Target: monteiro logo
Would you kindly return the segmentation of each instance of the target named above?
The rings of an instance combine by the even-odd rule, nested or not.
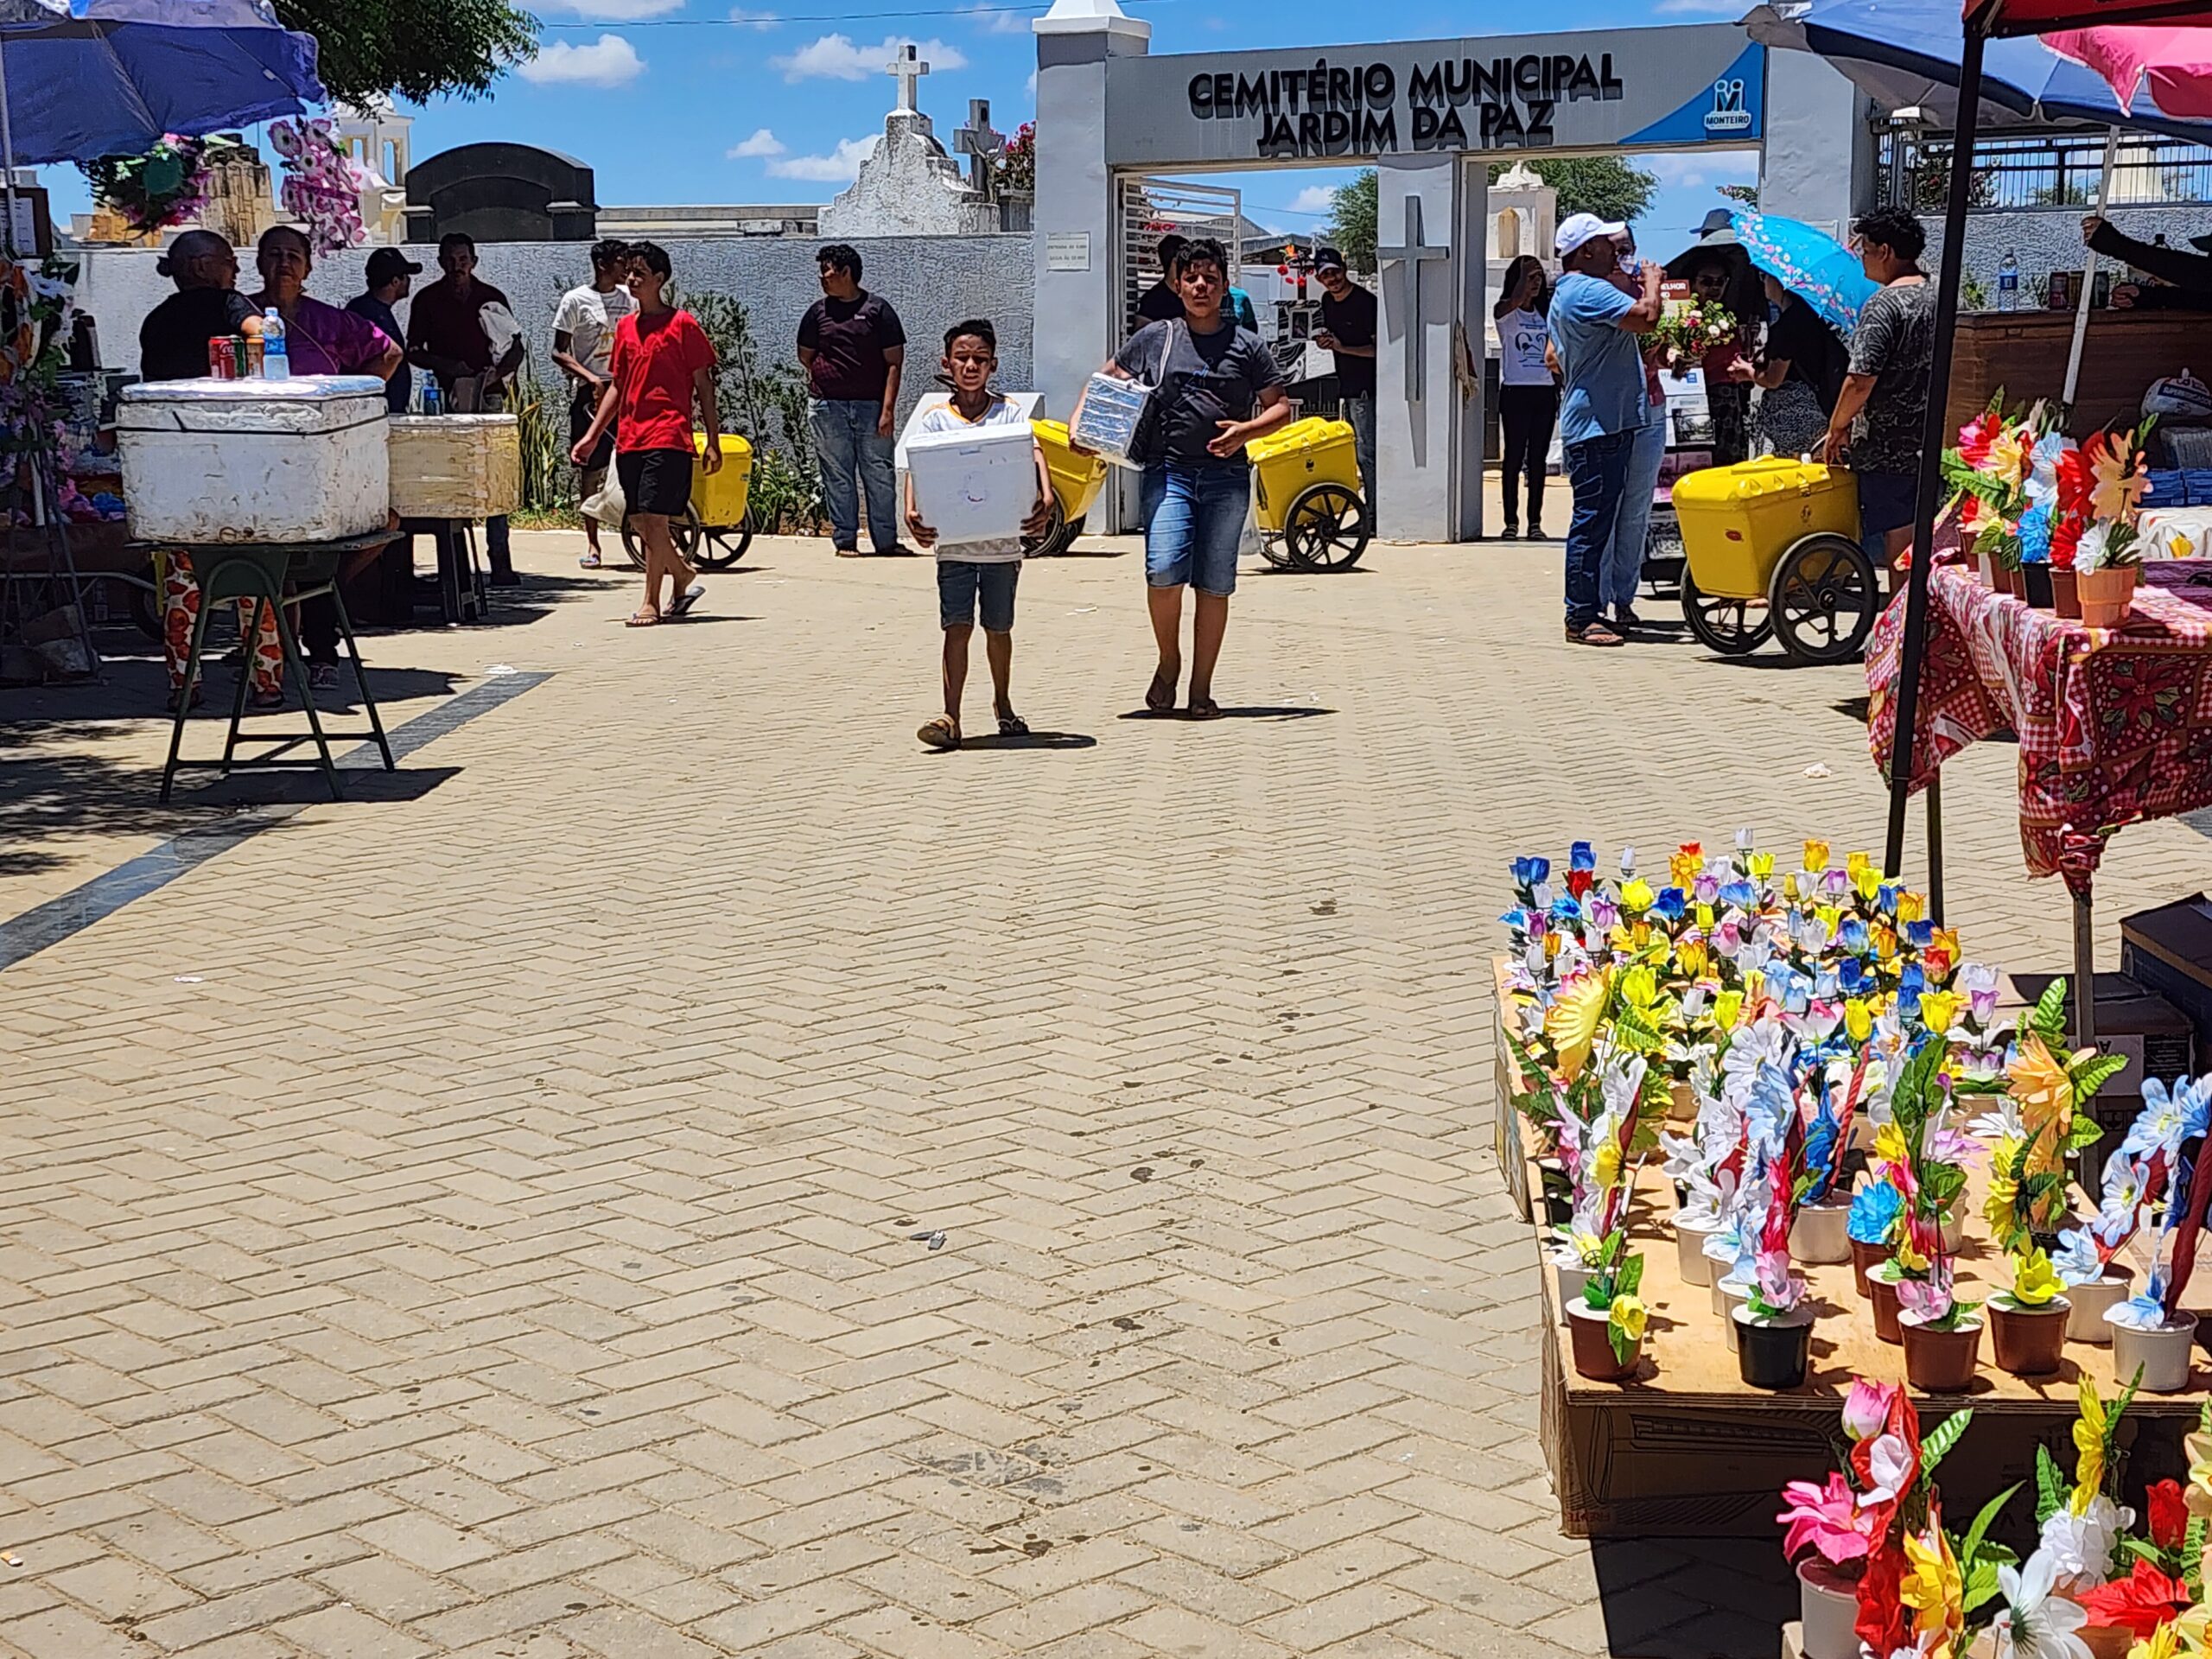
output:
[[[1745,83],[1742,79],[1725,78],[1714,81],[1713,87],[1713,99],[1712,108],[1703,117],[1703,125],[1708,132],[1747,131],[1752,124],[1752,118],[1745,103]]]

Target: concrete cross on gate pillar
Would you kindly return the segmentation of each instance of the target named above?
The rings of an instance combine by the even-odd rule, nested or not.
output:
[[[1421,201],[1410,194],[1403,198],[1404,245],[1376,248],[1378,260],[1403,262],[1408,264],[1407,382],[1411,399],[1417,404],[1425,397],[1423,321],[1421,300],[1422,264],[1450,257],[1451,247],[1424,245]]]
[[[991,162],[1004,146],[1005,137],[990,126],[988,99],[970,99],[969,124],[954,132],[954,150],[969,156],[969,181],[974,188],[988,194],[992,181]]]
[[[899,81],[898,100],[893,112],[918,112],[917,99],[918,78],[930,73],[930,66],[918,59],[918,48],[910,42],[902,48],[899,55],[886,70]]]

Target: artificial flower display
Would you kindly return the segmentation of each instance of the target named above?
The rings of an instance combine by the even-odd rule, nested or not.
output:
[[[1991,1146],[1990,1180],[1983,1213],[1998,1243],[2012,1251],[2035,1235],[2054,1238],[2070,1217],[2068,1158],[2099,1140],[2101,1128],[2085,1108],[2101,1086],[2126,1065],[2126,1058],[2088,1050],[2069,1052],[2064,1040],[2066,981],[2060,977],[2047,986],[2033,1008],[2022,1014],[2002,1085],[2007,1096],[2002,1106],[1972,1126]],[[1960,1093],[1986,1092],[1999,1085],[1970,1081],[1961,1085]]]
[[[2212,1076],[2195,1080],[2177,1079],[2171,1090],[2157,1078],[2143,1079],[2143,1108],[2103,1169],[2101,1201],[2097,1214],[2086,1224],[2063,1232],[2055,1263],[2069,1286],[2094,1283],[2139,1232],[2146,1218],[2165,1214],[2171,1179],[2185,1141],[2202,1136],[2212,1116]]]

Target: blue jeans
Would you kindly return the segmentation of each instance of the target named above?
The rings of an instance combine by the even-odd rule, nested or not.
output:
[[[1565,559],[1566,621],[1570,628],[1581,628],[1601,620],[1605,602],[1600,585],[1608,547],[1614,536],[1636,434],[1626,432],[1603,435],[1564,446],[1564,457],[1573,494],[1573,511],[1566,537]]]
[[[830,520],[835,547],[858,549],[859,501],[855,482],[856,472],[865,495],[870,540],[875,552],[887,552],[899,544],[893,440],[877,435],[882,405],[876,400],[827,400],[810,398],[809,420],[819,461],[825,509]]]
[[[1655,411],[1660,417],[1635,432],[1613,534],[1605,558],[1601,583],[1602,603],[1617,609],[1631,607],[1637,596],[1654,495],[1665,453],[1666,428],[1663,411]]]
[[[1147,467],[1141,480],[1141,511],[1146,534],[1146,571],[1148,586],[1164,588],[1194,584],[1201,592],[1225,598],[1235,591],[1238,553],[1250,497],[1249,468],[1245,465],[1197,465],[1170,461]]]
[[[1376,399],[1374,393],[1344,397],[1341,404],[1343,418],[1352,427],[1362,491],[1367,507],[1370,525],[1372,530],[1379,481],[1376,461]]]

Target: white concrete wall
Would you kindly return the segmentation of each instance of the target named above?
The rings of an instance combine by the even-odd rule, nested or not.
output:
[[[902,400],[906,410],[934,383],[943,331],[955,322],[980,314],[995,322],[1000,343],[1001,385],[1027,390],[1033,382],[1031,238],[1021,233],[966,238],[887,238],[855,241],[865,265],[863,284],[897,308],[911,343]],[[679,291],[718,291],[746,302],[766,363],[795,360],[796,328],[805,308],[819,294],[816,241],[799,238],[666,239]],[[482,244],[479,251],[480,276],[506,293],[530,340],[534,371],[547,385],[557,379],[550,358],[551,318],[560,294],[588,276],[588,244]],[[156,254],[149,249],[80,250],[79,303],[98,319],[104,359],[110,366],[137,370],[138,327],[147,312],[173,289],[155,270]],[[340,305],[362,289],[365,247],[331,255],[318,264],[308,283],[311,294]],[[248,250],[240,285],[251,293],[257,286]],[[434,260],[409,250],[427,268],[417,286],[435,276]],[[1058,401],[1049,407],[1063,416],[1071,404]]]
[[[1874,174],[1874,142],[1865,116],[1872,105],[1853,84],[1824,60],[1805,51],[1774,50],[1767,53],[1766,142],[1759,191],[1760,210],[1804,221],[1841,237],[1852,216],[1872,204]]]
[[[1464,236],[1461,181],[1467,170],[1457,153],[1387,156],[1379,162],[1378,245],[1402,246],[1408,233],[1407,199],[1421,202],[1421,236],[1427,245],[1449,245],[1457,238],[1466,255],[1419,262],[1383,259],[1377,285],[1382,315],[1377,358],[1377,531],[1383,538],[1427,542],[1455,540],[1472,531],[1460,510],[1461,467],[1453,413],[1460,400],[1452,362],[1452,324],[1464,315],[1462,266],[1472,268],[1477,295],[1482,287],[1479,218]],[[1414,283],[1419,283],[1418,327],[1415,324]],[[1417,361],[1420,396],[1414,396]]]

